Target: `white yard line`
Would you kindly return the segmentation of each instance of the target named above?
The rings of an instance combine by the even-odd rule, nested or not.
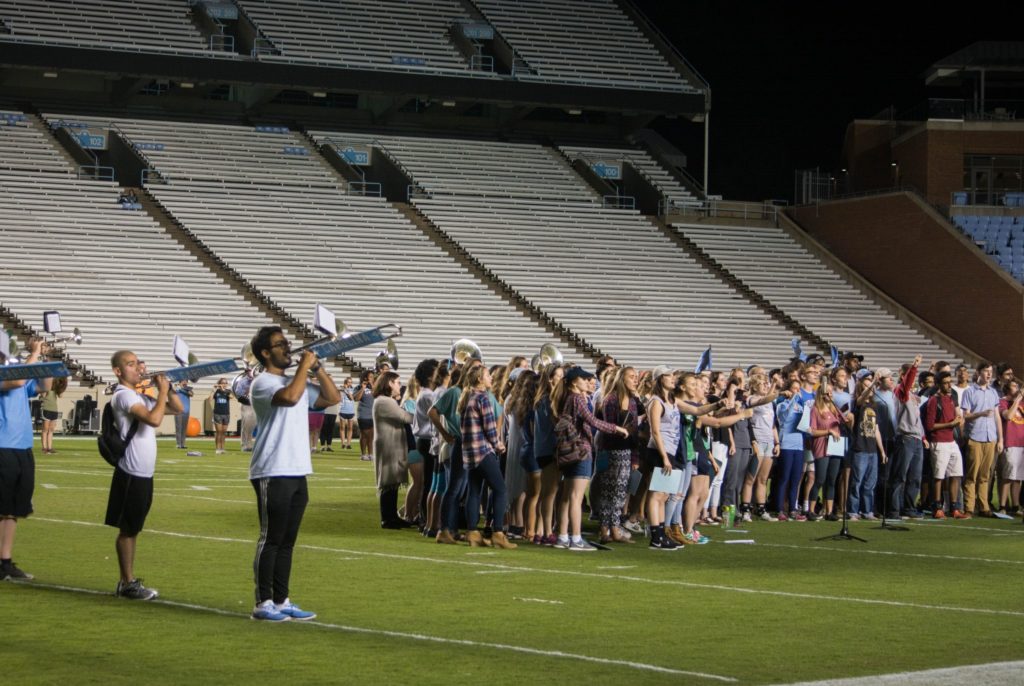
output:
[[[303,544],[298,544],[298,548],[331,553],[353,554],[390,559],[414,561],[436,564],[456,565],[534,573],[632,582],[655,585],[710,590],[749,595],[822,601],[829,603],[839,602],[887,607],[897,607],[959,613],[997,616],[1024,617],[1024,611],[954,606],[821,594],[803,593],[682,581],[674,579],[656,579],[620,574],[612,574],[508,565],[497,563],[473,561],[355,550]],[[187,539],[252,544],[252,540],[209,536],[157,530],[146,530],[149,535],[163,535]],[[33,517],[33,521],[37,521],[93,527],[104,527],[100,523],[37,517]]]
[[[627,668],[640,671],[646,671],[679,676],[694,677],[728,683],[739,681],[733,677],[694,671],[676,669],[647,663],[598,657],[555,650],[548,650],[516,645],[445,637],[316,621],[290,622],[289,624],[343,632],[467,647],[517,653]],[[153,604],[185,609],[237,619],[248,619],[250,614],[192,603],[181,602],[157,598],[149,602]],[[95,596],[111,596],[112,594],[91,589],[32,582],[16,582],[19,586],[34,587]]]
[[[795,548],[793,549],[816,550],[857,554],[867,554],[887,556],[907,557],[927,559],[938,559],[954,561],[981,562],[1001,564],[1024,565],[1024,561],[964,556],[944,555],[890,551],[872,550],[861,547],[850,547],[806,546],[793,544],[761,543],[759,547]]]
[[[1024,660],[1013,662],[1003,662],[910,672],[903,672],[852,678],[835,679],[789,684],[789,686],[874,686],[881,685],[910,686],[961,686],[965,684],[976,684],[988,686],[1019,686],[1022,682],[1022,672],[1024,672]]]

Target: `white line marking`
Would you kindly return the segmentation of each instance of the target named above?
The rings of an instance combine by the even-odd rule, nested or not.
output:
[[[761,547],[771,547],[805,549],[860,554],[869,554],[890,556],[909,557],[928,559],[941,559],[946,560],[1024,565],[1024,560],[1014,560],[974,557],[889,551],[873,550],[862,548],[842,548],[822,546],[806,546],[787,544],[761,543]]]
[[[637,670],[684,676],[696,677],[735,684],[738,680],[731,677],[694,671],[682,670],[639,662],[598,657],[561,651],[540,649],[523,646],[426,635],[422,634],[337,624],[319,621],[294,622],[294,626],[308,626],[348,633],[355,633],[436,643],[489,649],[623,667]],[[153,604],[207,613],[231,618],[248,619],[249,614],[196,604],[158,598],[148,602]],[[91,589],[52,584],[29,582],[14,582],[19,586],[27,588],[41,588],[88,595],[114,597],[111,593]]]
[[[535,598],[515,597],[512,599],[525,602],[531,602],[547,604],[562,605],[564,604],[564,602],[555,600],[550,600]]]
[[[996,532],[1003,532],[1016,535],[1024,535],[1024,531],[1010,531],[1000,528],[967,525],[958,523],[954,524],[940,523],[932,523],[924,524],[920,522],[905,521],[901,524],[913,526],[926,526],[930,528],[952,528],[957,529],[982,531],[991,533]]]
[[[50,490],[59,488],[56,484],[48,483],[44,483],[40,485],[42,488]]]
[[[178,460],[165,459],[160,461],[163,464],[168,464],[173,465],[178,464]]]
[[[486,570],[480,571],[474,572],[479,575],[502,574],[516,573],[517,570],[505,569],[500,570]]]
[[[548,574],[633,582],[656,585],[679,587],[778,597],[894,607],[901,607],[963,613],[1002,616],[1024,617],[1024,611],[1005,610],[928,604],[889,600],[791,592],[691,582],[670,579],[666,580],[624,575],[505,565],[493,563],[355,550],[303,544],[297,544],[298,548],[334,553],[352,554],[429,563],[471,566]],[[250,539],[238,539],[156,530],[146,530],[151,535],[164,535],[186,539],[253,544]],[[70,524],[92,527],[105,527],[102,523],[65,520],[32,516],[33,520],[61,524]],[[475,553],[481,555],[496,553]]]
[[[795,683],[788,686],[875,686],[879,684],[896,684],[900,686],[960,686],[966,683],[986,684],[988,686],[1018,686],[1021,682],[1021,672],[1024,667],[1024,661],[1015,661],[953,667],[911,672],[903,672],[860,677]]]
[[[597,569],[619,570],[632,569],[636,567],[636,565],[622,565],[620,566],[598,566]]]
[[[212,489],[210,488],[205,486],[193,485],[189,488],[192,490],[199,491],[209,491]]]
[[[469,552],[465,554],[468,556],[492,556],[498,554],[495,552]]]

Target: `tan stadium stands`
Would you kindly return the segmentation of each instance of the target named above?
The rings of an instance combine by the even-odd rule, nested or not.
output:
[[[867,365],[886,365],[896,368],[902,363],[911,361],[919,352],[928,360],[941,359],[954,360],[958,357],[885,310],[868,296],[823,263],[781,228],[766,226],[747,227],[675,224],[673,228],[689,239],[736,277],[816,334],[843,350],[852,350],[865,356]]]

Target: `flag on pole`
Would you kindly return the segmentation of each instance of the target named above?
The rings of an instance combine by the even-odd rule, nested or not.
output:
[[[695,373],[700,373],[706,370],[712,369],[713,365],[712,358],[712,349],[709,345],[706,350],[702,354],[695,369]]]
[[[831,364],[832,368],[838,368],[840,360],[840,354],[838,349],[835,345],[830,345],[831,360]]]
[[[805,353],[802,352],[799,338],[793,338],[791,342],[791,346],[795,357],[796,357],[802,361],[806,361],[807,357]]]

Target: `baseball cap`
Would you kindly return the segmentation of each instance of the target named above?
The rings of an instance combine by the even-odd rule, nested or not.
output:
[[[652,374],[652,378],[654,382],[657,382],[661,376],[673,374],[673,369],[666,365],[662,365],[653,369]]]
[[[512,370],[509,375],[509,379],[514,382],[526,369],[522,367],[517,367]]]
[[[576,366],[569,369],[565,376],[566,383],[570,383],[580,378],[585,379],[589,379],[594,378],[594,375],[581,367]]]
[[[869,369],[865,368],[857,371],[856,375],[856,379],[859,381],[867,376],[874,376],[874,373]]]
[[[856,359],[860,362],[864,362],[864,356],[856,353],[852,351],[848,351],[842,355],[842,359],[845,360],[852,359]]]

